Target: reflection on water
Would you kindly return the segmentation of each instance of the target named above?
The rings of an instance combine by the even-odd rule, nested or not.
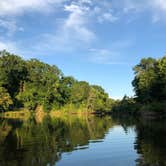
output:
[[[145,122],[147,121],[140,123],[139,123],[136,128],[137,137],[135,143],[135,150],[136,148],[139,155],[140,153],[140,158],[136,161],[138,162],[137,165],[140,166],[166,166],[166,122],[152,121]]]
[[[96,117],[92,116],[88,117],[81,117],[75,116],[52,118],[46,115],[41,122],[37,121],[35,117],[32,117],[27,120],[5,119],[0,119],[0,166],[50,166],[54,165],[61,166],[85,166],[83,165],[90,166],[94,165],[97,166],[107,165],[128,166],[132,165],[145,166],[162,166],[166,165],[166,122],[141,122],[131,119],[113,119],[110,117]]]

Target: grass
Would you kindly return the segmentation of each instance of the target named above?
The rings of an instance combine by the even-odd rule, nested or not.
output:
[[[95,112],[92,110],[88,110],[85,106],[81,105],[82,106],[76,107],[76,106],[72,104],[67,104],[69,105],[66,105],[63,107],[59,109],[54,109],[49,113],[52,114],[58,115],[61,114],[91,114]]]
[[[55,109],[50,111],[51,112],[45,112],[42,106],[38,106],[34,112],[35,117],[36,121],[36,122],[41,123],[46,115],[48,115],[52,117],[60,117],[58,118],[65,117],[69,117],[70,115],[74,115],[82,117],[82,116],[86,117],[91,115],[95,113],[94,112],[93,110],[87,110],[87,108],[83,106],[79,106],[78,108],[75,106],[71,104],[69,104],[59,109]],[[32,113],[32,112],[28,110],[23,108],[18,110],[5,112],[4,113],[0,113],[0,117],[8,119],[15,119],[28,120],[30,117]]]
[[[0,114],[0,117],[8,119],[17,119],[28,120],[30,117],[30,113],[31,115],[30,111],[29,111],[25,109],[22,109],[18,110],[5,112]]]

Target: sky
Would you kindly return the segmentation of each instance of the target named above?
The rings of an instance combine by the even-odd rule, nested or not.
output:
[[[77,79],[87,81],[91,84],[97,84],[103,87],[109,93],[110,97],[118,99],[122,98],[125,94],[132,97],[134,94],[131,83],[134,77],[132,68],[139,63],[140,59],[145,57],[150,57],[159,58],[165,55],[166,49],[166,0],[0,0],[0,50],[6,49],[8,51],[19,55],[26,59],[32,58],[36,58],[52,65],[55,64],[61,69],[66,76],[73,76]]]

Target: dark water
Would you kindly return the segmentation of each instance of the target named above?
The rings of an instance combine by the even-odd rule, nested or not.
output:
[[[162,121],[140,121],[133,119],[126,118],[124,119],[114,119],[110,117],[85,117],[69,116],[71,117],[55,118],[46,117],[42,120],[38,120],[37,118],[33,117],[27,120],[0,119],[0,166],[75,166],[150,166],[166,166],[166,122]]]

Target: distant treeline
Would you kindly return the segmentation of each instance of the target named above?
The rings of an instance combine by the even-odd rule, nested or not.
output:
[[[114,112],[122,113],[122,112],[131,114],[141,112],[153,112],[166,113],[166,56],[162,57],[164,58],[158,59],[149,58],[145,59],[145,58],[140,61],[140,63],[133,68],[135,75],[134,79],[132,83],[135,93],[135,97],[131,98],[130,98],[126,96],[120,101],[116,103],[113,109]]]
[[[91,111],[110,111],[113,101],[104,90],[102,87],[95,85],[91,85],[87,82],[83,81],[78,81],[74,78],[70,76],[66,77],[57,66],[53,65],[53,66],[42,62],[36,59],[24,60],[19,56],[11,54],[6,51],[1,51],[0,54],[0,112],[24,107],[30,110],[35,110],[38,106],[42,106],[45,111],[55,110],[59,110],[65,107],[66,109],[70,108],[75,110],[83,108],[84,110]]]

